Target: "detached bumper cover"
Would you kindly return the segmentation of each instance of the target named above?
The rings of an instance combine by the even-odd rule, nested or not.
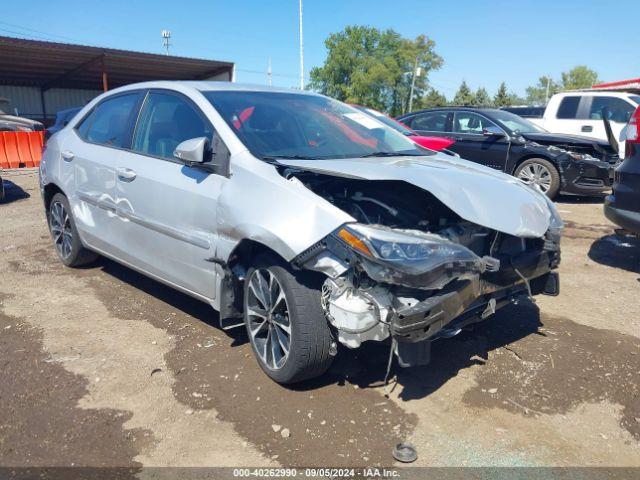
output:
[[[583,161],[570,159],[559,162],[559,166],[561,170],[561,191],[565,193],[584,194],[599,194],[610,189],[612,185],[614,166],[604,161]]]
[[[611,221],[624,229],[634,233],[640,236],[640,212],[635,212],[618,208],[615,206],[615,195],[610,195],[605,198],[604,211],[606,217]]]

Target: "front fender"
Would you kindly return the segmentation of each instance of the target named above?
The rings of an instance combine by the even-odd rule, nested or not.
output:
[[[288,180],[279,174],[276,167],[256,159],[250,153],[245,152],[232,159],[232,176],[225,185],[218,200],[217,215],[217,232],[218,236],[216,258],[226,262],[237,245],[244,239],[250,239],[269,247],[288,262],[345,223],[355,221],[352,217],[309,190],[298,180],[294,178]]]

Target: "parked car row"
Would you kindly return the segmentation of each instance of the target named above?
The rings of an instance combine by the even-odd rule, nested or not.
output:
[[[450,142],[446,147],[464,158],[515,176],[553,198],[559,193],[590,195],[599,195],[610,189],[614,167],[620,159],[608,142],[583,137],[549,133],[527,120],[512,113],[497,109],[465,107],[445,107],[412,112],[397,119],[420,135],[444,137]]]
[[[328,368],[341,345],[356,349],[365,341],[385,342],[402,367],[428,363],[431,341],[456,335],[466,325],[486,319],[502,307],[525,296],[559,294],[558,268],[563,224],[553,203],[543,193],[493,168],[420,147],[415,135],[343,103],[313,93],[209,82],[152,82],[119,88],[96,98],[47,141],[40,168],[41,193],[55,249],[62,263],[73,268],[91,261],[100,253],[205,302],[218,310],[222,329],[245,325],[258,364],[269,377],[284,384],[319,376]],[[468,129],[487,128],[489,144],[514,142],[517,135],[506,120],[485,125],[485,115],[455,121],[457,111],[446,112],[444,126],[463,125]],[[535,148],[529,143],[518,148]]]

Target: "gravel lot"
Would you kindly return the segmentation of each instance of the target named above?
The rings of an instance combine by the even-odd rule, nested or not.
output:
[[[273,383],[258,369],[243,331],[223,332],[216,327],[217,315],[207,306],[106,259],[81,270],[66,269],[57,260],[48,235],[34,169],[3,172],[8,196],[0,205],[0,466],[314,466],[392,465],[391,448],[401,438],[415,443],[419,457],[414,465],[519,466],[640,466],[640,241],[619,242],[602,213],[601,201],[564,198],[558,204],[567,226],[563,247],[562,296],[508,307],[483,324],[433,346],[431,366],[395,372],[389,399],[381,389],[388,349],[375,346],[344,352],[324,378],[289,389]]]

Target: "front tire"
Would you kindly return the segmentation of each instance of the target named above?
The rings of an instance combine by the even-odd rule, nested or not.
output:
[[[57,193],[52,198],[47,210],[47,219],[56,252],[63,264],[69,267],[78,267],[92,262],[96,260],[98,255],[83,246],[72,215],[70,206],[67,197],[61,193]]]
[[[543,193],[551,199],[555,199],[560,189],[560,185],[561,181],[559,172],[555,165],[547,160],[542,158],[532,158],[526,160],[519,165],[513,175]]]
[[[331,353],[335,352],[334,340],[321,307],[320,298],[320,290],[317,279],[306,272],[296,272],[274,255],[264,255],[257,258],[255,265],[247,272],[244,289],[244,313],[245,323],[252,348],[262,370],[275,381],[281,384],[290,384],[322,375],[331,365],[333,358]]]

